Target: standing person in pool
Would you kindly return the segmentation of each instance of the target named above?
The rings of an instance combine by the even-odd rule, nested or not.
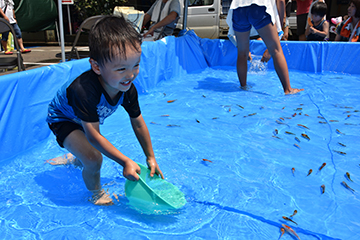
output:
[[[71,153],[46,161],[52,165],[69,164],[79,165],[83,167],[82,174],[87,189],[93,193],[92,202],[98,205],[107,205],[112,204],[112,198],[102,189],[100,181],[100,171],[103,159],[103,154],[123,166],[123,175],[128,179],[136,182],[139,178],[140,168],[133,160],[123,154],[100,133],[100,125],[121,105],[128,113],[132,127],[146,157],[147,164],[151,171],[151,177],[155,174],[163,175],[155,158],[148,129],[142,116],[138,101],[138,94],[133,82],[138,75],[141,53],[141,35],[123,17],[105,16],[93,26],[89,35],[90,63],[91,69],[63,85],[49,105],[47,121],[60,146],[65,148]]]
[[[339,24],[336,29],[336,34],[335,41],[360,42],[360,0],[351,0],[348,9],[348,18]]]
[[[253,25],[265,43],[268,50],[273,60],[275,69],[284,89],[284,94],[293,94],[303,90],[303,89],[292,88],[290,84],[288,69],[286,61],[281,47],[276,25],[275,24],[276,20],[280,22],[278,11],[278,5],[280,10],[284,12],[284,0],[233,0],[228,14],[227,21],[229,28],[229,34],[233,35],[235,30],[238,51],[237,66],[237,73],[242,88],[246,88],[247,80],[247,61],[249,49],[249,37],[251,26]],[[284,16],[283,12],[280,16]]]

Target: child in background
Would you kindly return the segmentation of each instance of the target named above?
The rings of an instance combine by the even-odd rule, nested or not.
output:
[[[336,34],[335,41],[359,42],[360,40],[359,35],[360,37],[360,0],[351,0],[348,9],[348,18],[339,24],[336,29]]]
[[[306,34],[307,41],[324,41],[329,32],[329,24],[325,19],[324,17],[327,11],[327,7],[326,3],[320,1],[316,2],[315,2],[310,11],[311,17],[311,23],[307,26],[305,34]]]
[[[82,174],[86,187],[93,193],[92,202],[97,205],[112,205],[112,198],[102,189],[100,181],[100,171],[103,159],[103,154],[123,166],[123,175],[128,179],[136,182],[139,178],[140,168],[133,160],[123,154],[100,133],[100,126],[121,104],[128,113],[133,130],[146,156],[147,164],[151,171],[150,175],[159,174],[164,178],[155,158],[148,130],[140,111],[137,91],[133,83],[138,74],[141,54],[141,35],[123,17],[105,16],[93,26],[89,35],[90,63],[91,69],[85,72],[75,79],[69,81],[59,90],[49,106],[47,121],[60,146],[65,148],[71,153],[46,161],[52,165],[71,164],[83,166]]]
[[[229,38],[232,39],[231,35],[235,33],[237,44],[238,53],[237,64],[237,72],[241,87],[246,89],[247,79],[247,61],[249,50],[249,38],[251,26],[253,25],[265,43],[270,54],[273,59],[275,70],[282,84],[285,94],[293,94],[303,90],[303,89],[292,88],[290,84],[289,75],[286,61],[281,47],[276,24],[276,17],[281,24],[283,22],[283,18],[279,19],[278,6],[285,6],[285,0],[255,0],[251,1],[247,0],[233,0],[227,17],[227,22],[229,26]],[[280,7],[280,16],[284,16],[285,7]]]

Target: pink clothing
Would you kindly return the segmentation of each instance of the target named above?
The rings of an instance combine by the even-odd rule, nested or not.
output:
[[[297,4],[297,10],[296,15],[306,14],[309,13],[310,6],[313,1],[314,0],[296,0]]]

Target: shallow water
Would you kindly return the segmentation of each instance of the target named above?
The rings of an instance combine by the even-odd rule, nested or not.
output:
[[[0,165],[0,225],[4,239],[126,239],[277,239],[281,236],[280,228],[282,223],[292,227],[302,239],[359,239],[360,186],[359,129],[360,123],[359,76],[337,73],[314,74],[294,71],[290,73],[292,87],[303,87],[306,91],[290,96],[284,96],[280,82],[274,72],[254,62],[248,75],[249,91],[240,90],[235,68],[220,68],[208,69],[160,84],[146,94],[139,96],[142,112],[150,132],[157,160],[167,180],[178,187],[186,196],[187,204],[176,213],[169,215],[149,215],[138,212],[129,207],[124,192],[125,180],[122,176],[122,167],[105,157],[102,172],[102,184],[112,194],[121,195],[112,207],[93,206],[88,200],[90,196],[83,183],[80,170],[73,167],[44,165],[44,160],[66,153],[56,145],[53,137],[23,154]],[[133,132],[124,110],[120,109],[102,126],[102,133],[127,156],[140,163],[145,163],[145,158]],[[292,218],[298,225],[284,220],[282,216],[290,216],[295,209],[299,212]],[[342,180],[346,182],[355,192],[341,185]],[[345,177],[346,172],[350,172],[353,183]],[[281,239],[296,239],[286,233]],[[324,183],[326,192],[321,194],[321,187]],[[326,166],[319,172],[319,167],[325,162]],[[302,137],[304,132],[311,140]],[[307,177],[310,168],[314,171]]]

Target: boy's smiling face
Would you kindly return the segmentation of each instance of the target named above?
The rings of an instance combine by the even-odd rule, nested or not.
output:
[[[115,54],[115,57],[111,61],[105,62],[103,66],[98,65],[96,61],[92,59],[90,59],[91,66],[95,73],[101,76],[100,81],[102,85],[106,91],[111,97],[115,97],[119,91],[125,92],[129,90],[132,83],[137,76],[139,72],[139,68],[141,53],[141,47],[139,46],[137,50],[128,44],[126,47],[126,59],[119,56],[119,54]]]

